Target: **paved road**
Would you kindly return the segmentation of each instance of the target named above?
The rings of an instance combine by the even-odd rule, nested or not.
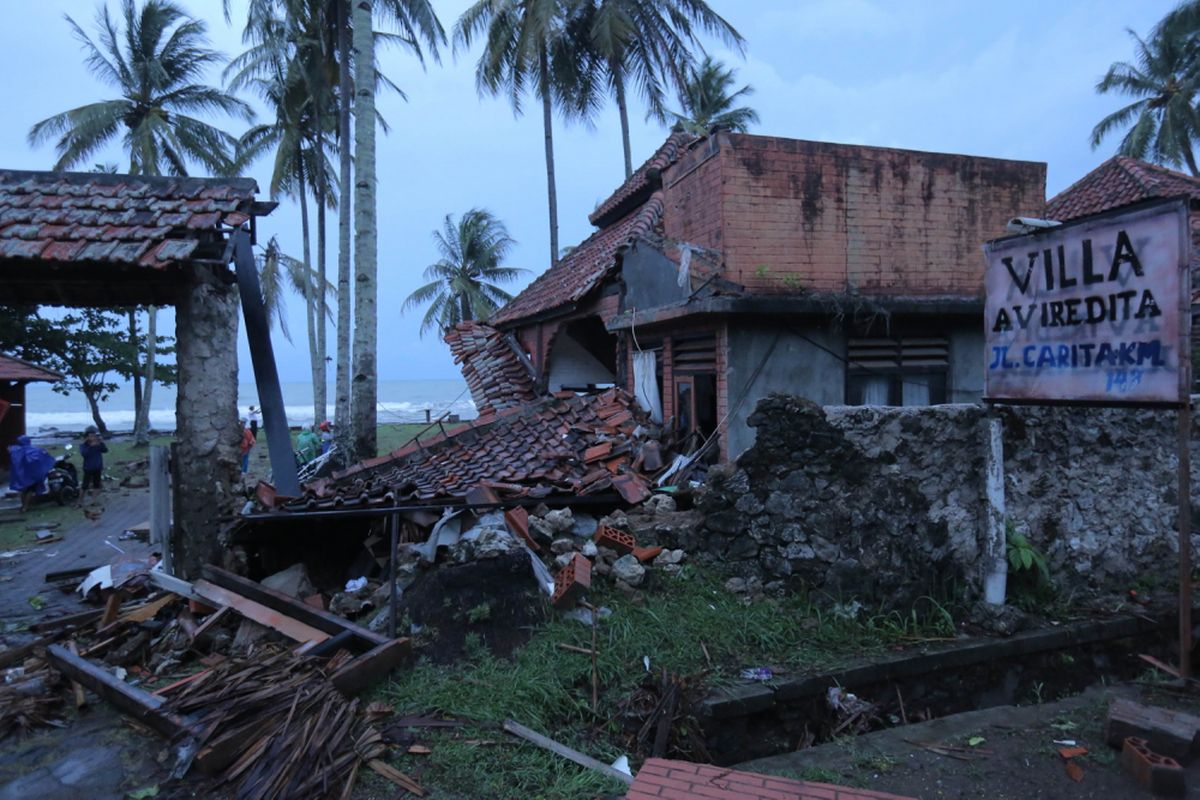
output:
[[[98,506],[104,509],[96,520],[86,520],[81,511],[78,522],[65,524],[56,531],[64,540],[47,545],[31,545],[12,558],[0,558],[0,626],[49,618],[96,607],[83,604],[77,593],[65,594],[43,582],[46,573],[107,564],[120,556],[122,551],[128,554],[141,555],[151,552],[150,546],[138,540],[120,540],[120,535],[128,528],[145,522],[149,515],[149,489],[111,489],[104,493]],[[39,612],[30,602],[30,598],[40,596],[46,603]]]

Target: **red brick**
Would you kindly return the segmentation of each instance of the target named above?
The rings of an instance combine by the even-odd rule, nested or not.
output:
[[[1155,753],[1150,750],[1145,740],[1128,736],[1124,741],[1121,757],[1121,763],[1142,786],[1157,795],[1181,797],[1186,793],[1184,774],[1180,765],[1172,758]]]
[[[606,546],[621,555],[631,553],[637,545],[633,536],[628,533],[607,525],[601,525],[594,536],[594,540],[598,546]]]
[[[555,590],[552,599],[552,605],[557,608],[569,608],[574,606],[582,595],[590,588],[591,568],[591,562],[577,552],[569,563],[561,569],[555,577]]]

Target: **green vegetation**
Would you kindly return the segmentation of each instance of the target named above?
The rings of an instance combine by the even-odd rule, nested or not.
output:
[[[509,739],[495,728],[508,717],[609,763],[627,747],[620,723],[623,703],[647,676],[643,661],[648,656],[655,681],[664,669],[710,686],[730,682],[743,668],[769,666],[777,673],[793,674],[834,668],[880,655],[888,648],[921,638],[953,635],[952,623],[941,607],[922,608],[913,614],[860,615],[858,619],[830,616],[802,597],[747,602],[722,588],[723,576],[691,565],[680,577],[666,578],[647,592],[640,606],[612,589],[593,591],[593,601],[613,611],[598,624],[599,707],[591,709],[591,658],[559,645],[591,649],[591,627],[559,616],[536,630],[528,643],[507,660],[494,657],[474,640],[468,642],[468,658],[448,667],[422,661],[378,693],[401,714],[436,712],[470,718],[475,724],[454,733],[421,733],[433,752],[428,756],[403,756],[397,765],[440,793],[452,786],[459,797],[522,798],[532,795],[548,798],[586,797],[619,792],[620,788],[559,758]]]

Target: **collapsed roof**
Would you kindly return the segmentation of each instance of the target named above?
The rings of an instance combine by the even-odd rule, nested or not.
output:
[[[459,364],[479,415],[485,417],[505,409],[523,406],[539,398],[534,369],[512,334],[502,333],[487,325],[476,321],[467,321],[457,325],[446,334],[445,340],[450,347],[454,362]]]
[[[555,494],[592,495],[614,490],[630,503],[640,502],[649,495],[648,482],[639,471],[642,441],[637,429],[648,422],[632,397],[616,388],[598,394],[581,396],[563,392],[538,402],[501,411],[429,439],[413,442],[385,456],[365,461],[333,476],[307,484],[305,496],[289,502],[284,507],[295,511],[380,506],[415,501],[462,500],[474,488],[485,485],[503,496],[547,497]]]

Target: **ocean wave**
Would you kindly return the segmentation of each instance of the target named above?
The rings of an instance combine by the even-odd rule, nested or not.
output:
[[[401,401],[386,401],[377,403],[377,419],[380,424],[425,422],[427,409],[433,407],[433,413],[457,414],[461,419],[471,419],[478,415],[471,400],[462,400],[448,404]],[[74,411],[32,412],[26,413],[26,428],[32,434],[54,430],[74,432],[83,430],[94,423],[91,413]],[[102,416],[108,428],[114,431],[132,430],[136,417],[132,410],[102,411]],[[309,405],[284,406],[289,426],[306,426],[314,423],[313,407]],[[176,416],[174,410],[152,409],[149,416],[150,428],[162,431],[175,430]],[[248,414],[249,405],[241,405],[238,410],[243,417]]]

